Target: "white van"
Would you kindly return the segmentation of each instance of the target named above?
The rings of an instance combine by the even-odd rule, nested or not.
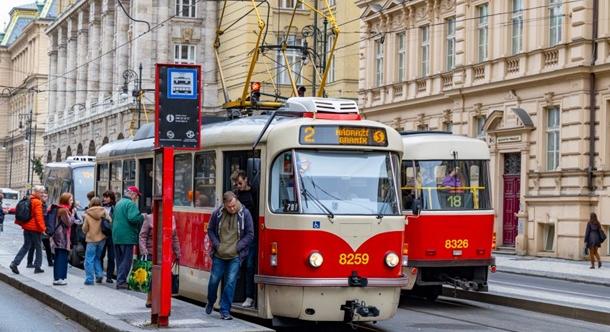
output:
[[[2,208],[7,209],[14,208],[17,204],[20,199],[20,194],[18,191],[8,188],[0,188],[0,192],[2,193],[4,197],[2,201]]]

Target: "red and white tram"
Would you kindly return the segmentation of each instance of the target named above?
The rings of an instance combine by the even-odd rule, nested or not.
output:
[[[492,256],[495,239],[493,231],[494,215],[490,200],[491,192],[488,168],[490,156],[487,144],[481,140],[440,132],[411,132],[403,134],[404,153],[401,170],[403,207],[407,215],[408,223],[405,228],[405,246],[410,259],[404,270],[409,279],[408,289],[433,300],[442,293],[442,284],[452,285],[465,289],[480,291],[487,291],[488,268],[495,272],[495,260]]]
[[[375,321],[391,318],[397,310],[401,288],[406,286],[407,280],[402,273],[402,266],[407,260],[402,254],[405,219],[400,210],[399,172],[402,140],[398,132],[380,123],[361,119],[355,102],[348,100],[313,98],[291,98],[275,114],[247,117],[204,125],[202,129],[201,150],[194,152],[175,152],[174,208],[182,254],[180,262],[180,295],[205,302],[211,264],[210,247],[206,234],[207,224],[213,209],[219,205],[223,192],[232,189],[231,176],[237,169],[245,170],[258,189],[259,213],[256,237],[258,252],[256,272],[257,304],[253,309],[234,304],[233,311],[268,319],[277,318],[291,318],[313,321]],[[153,135],[150,127],[143,127],[133,140],[120,141],[103,146],[97,156],[97,191],[109,188],[119,192],[133,181],[146,191],[142,203],[148,205],[150,198]],[[235,304],[244,300],[243,273],[237,285]]]

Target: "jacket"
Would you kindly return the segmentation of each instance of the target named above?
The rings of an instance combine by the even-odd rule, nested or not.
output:
[[[597,247],[601,247],[601,242],[602,244],[600,232],[601,230],[599,226],[595,224],[593,224],[589,222],[587,225],[585,233],[585,239],[584,239],[587,248]]]
[[[106,239],[106,235],[103,234],[102,229],[102,219],[106,219],[112,222],[111,218],[106,211],[104,207],[99,206],[95,206],[87,209],[87,210],[84,214],[84,220],[83,224],[82,229],[86,236],[86,242],[98,242]]]
[[[42,200],[32,195],[30,198],[31,206],[30,208],[31,218],[28,222],[22,222],[16,221],[17,224],[21,226],[23,230],[31,231],[38,233],[46,233],[46,226],[44,220],[43,209],[43,205]]]
[[[67,208],[61,206],[57,213],[57,221],[59,225],[56,230],[52,237],[54,249],[61,249],[70,250],[71,246],[71,241],[70,236],[71,232],[71,228],[74,222],[73,218],[71,214]]]
[[[115,207],[113,212],[112,235],[112,240],[115,245],[121,245],[138,244],[138,238],[143,219],[143,217],[138,208],[135,202],[134,202],[128,198],[122,198]]]
[[[139,234],[139,249],[141,254],[146,256],[148,255],[152,255],[153,229],[153,221],[152,214],[147,214],[144,220],[141,230]],[[181,255],[179,241],[177,235],[175,220],[173,218],[172,223],[172,248],[175,258],[179,260]]]
[[[250,244],[254,239],[253,223],[251,214],[242,204],[237,213],[238,217],[237,219],[238,225],[238,235],[239,239],[237,243],[237,250],[239,254],[240,262],[243,262],[248,255],[249,247]],[[211,255],[213,257],[220,243],[219,236],[220,223],[222,219],[222,216],[225,212],[224,205],[213,211],[208,226],[208,236],[212,245]]]

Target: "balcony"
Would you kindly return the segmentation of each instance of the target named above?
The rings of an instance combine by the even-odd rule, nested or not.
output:
[[[481,80],[485,78],[485,65],[478,65],[473,67],[473,75],[474,81],[479,80]]]
[[[451,72],[449,73],[441,74],[441,78],[443,89],[449,89],[453,87],[453,73]]]
[[[558,64],[559,58],[559,51],[557,48],[553,49],[552,49],[544,51],[543,56],[543,66],[546,67],[554,66]]]
[[[423,79],[416,80],[416,88],[417,92],[425,92],[427,88],[427,79],[425,78]]]
[[[518,73],[520,68],[520,58],[518,57],[511,57],[505,59],[505,73],[506,75]]]

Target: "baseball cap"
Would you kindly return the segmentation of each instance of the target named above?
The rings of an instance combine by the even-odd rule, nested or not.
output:
[[[139,187],[133,186],[129,186],[127,189],[127,190],[136,194],[139,196],[141,196],[141,194],[138,188]]]

